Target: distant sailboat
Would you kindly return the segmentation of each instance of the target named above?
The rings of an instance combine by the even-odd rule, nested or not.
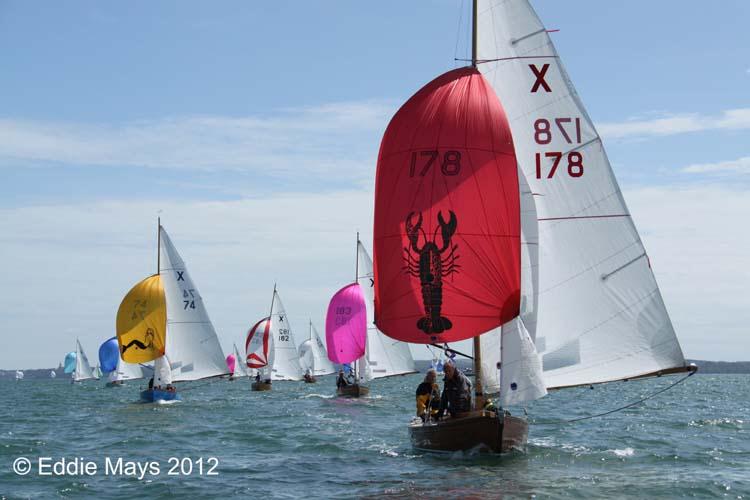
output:
[[[55,379],[57,375],[55,371],[53,370],[51,371],[50,372],[50,378]]]
[[[247,367],[259,370],[256,381],[251,385],[252,390],[270,390],[272,381],[298,381],[303,379],[303,373],[299,360],[299,355],[287,314],[275,285],[274,287],[269,317],[262,319],[251,328],[246,339],[247,361]]]
[[[232,372],[232,377],[236,379],[236,378],[249,377],[250,375],[249,370],[246,366],[246,362],[243,362],[244,358],[241,354],[236,344],[233,344],[233,348],[234,350],[233,354],[235,358],[234,370]]]
[[[159,222],[158,237],[158,273],[143,280],[134,286],[123,299],[117,314],[117,336],[122,360],[134,364],[154,361],[153,387],[141,392],[141,399],[146,402],[166,401],[180,399],[173,385],[174,382],[199,380],[228,374],[225,359],[215,331],[206,311],[202,298],[188,273],[186,266],[163,227]]]
[[[76,339],[76,350],[74,354],[74,369],[72,372],[72,383],[80,382],[85,380],[97,378],[89,363],[88,359],[78,339]],[[66,365],[67,363],[67,356],[66,358]]]
[[[327,356],[326,349],[321,340],[317,331],[310,320],[309,323],[309,338],[301,344],[299,349],[300,355],[300,364],[305,370],[305,382],[315,382],[315,377],[331,374],[335,372],[335,368]]]
[[[326,335],[329,358],[336,362],[344,364],[354,363],[352,373],[355,380],[351,385],[337,387],[338,395],[353,396],[365,395],[369,393],[368,383],[374,379],[416,373],[414,361],[408,344],[387,337],[376,327],[374,319],[373,263],[357,233],[355,274],[356,282],[338,291],[330,301],[326,323]],[[348,359],[355,353],[359,353],[357,358]],[[346,345],[345,351],[341,351],[341,345]]]
[[[357,281],[361,287],[365,301],[367,328],[367,360],[372,379],[377,379],[408,374],[417,373],[413,357],[408,343],[396,340],[387,336],[378,329],[375,323],[374,284],[373,261],[357,235]]]
[[[140,364],[125,363],[120,356],[120,351],[118,342],[116,337],[112,337],[106,341],[100,346],[99,353],[99,358],[101,369],[107,376],[107,387],[114,387],[123,385],[126,380],[135,380],[144,378],[144,371]]]
[[[76,350],[71,352],[67,353],[64,359],[63,366],[63,374],[73,374],[76,368]]]
[[[24,372],[20,370],[16,370],[15,375],[15,380],[18,381],[22,380],[24,377]]]

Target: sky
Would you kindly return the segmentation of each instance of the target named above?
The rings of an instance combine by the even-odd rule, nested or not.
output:
[[[469,3],[465,0],[377,1],[220,1],[53,2],[0,0],[0,302],[1,368],[55,367],[78,338],[92,358],[101,342],[113,335],[117,306],[127,290],[156,268],[156,220],[159,216],[187,264],[227,353],[268,309],[275,281],[300,344],[309,318],[322,330],[329,296],[353,279],[356,231],[371,249],[375,159],[382,134],[396,108],[436,75],[463,64],[453,59],[467,56]],[[750,6],[746,0],[727,0],[707,5],[691,1],[649,1],[539,0],[532,2],[552,35],[562,60],[601,136],[644,244],[685,355],[694,359],[750,360],[749,216],[750,198],[750,40],[745,32]],[[422,347],[413,350],[416,357],[430,356]]]

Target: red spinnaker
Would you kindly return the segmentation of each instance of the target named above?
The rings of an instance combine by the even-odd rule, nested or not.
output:
[[[391,121],[383,137],[377,166],[374,235],[375,318],[378,328],[392,338],[412,343],[449,342],[470,338],[486,332],[518,316],[520,303],[520,216],[517,165],[510,129],[502,105],[487,81],[475,68],[461,68],[444,74],[426,85],[401,107]]]
[[[269,364],[269,335],[271,322],[269,318],[264,318],[256,323],[248,332],[246,340],[246,363],[247,367],[257,369],[261,368]]]

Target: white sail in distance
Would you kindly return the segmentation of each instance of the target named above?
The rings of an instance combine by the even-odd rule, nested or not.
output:
[[[685,369],[686,363],[652,272],[648,258],[619,188],[600,139],[563,66],[546,30],[527,0],[478,0],[478,68],[494,88],[508,116],[518,162],[533,192],[539,221],[539,281],[537,323],[527,325],[542,356],[546,386],[553,388],[597,383]]]
[[[326,348],[312,322],[309,322],[309,338],[302,343],[299,348],[300,358],[300,364],[303,370],[309,370],[312,375],[320,376],[335,373],[335,368],[332,362],[328,359],[327,355]]]
[[[358,240],[357,249],[358,264],[357,281],[362,288],[365,300],[367,315],[367,351],[366,356],[371,378],[375,379],[398,375],[402,375],[416,372],[414,361],[408,344],[391,338],[379,331],[375,325],[374,318],[374,286],[373,261],[362,243]]]
[[[164,228],[160,227],[160,247],[161,254],[160,273],[163,283],[167,307],[167,321],[166,352],[172,372],[172,381],[188,381],[228,374],[225,358],[215,330],[209,318],[202,298],[191,278],[183,261]]]
[[[110,373],[108,379],[112,382],[120,382],[130,380],[135,380],[144,378],[145,376],[144,370],[142,366],[138,364],[124,362],[121,357],[118,357],[117,368]]]
[[[235,358],[235,367],[234,371],[232,375],[234,378],[245,377],[249,376],[248,370],[246,363],[245,356],[241,356],[238,348],[235,343],[233,346]]]
[[[80,343],[77,338],[76,343],[76,366],[73,375],[73,381],[79,381],[96,378],[90,365],[87,357]]]
[[[270,335],[273,339],[273,344],[274,350],[272,368],[272,380],[302,380],[303,372],[299,362],[299,354],[290,323],[278,292],[274,290],[273,304],[270,317],[271,325]]]

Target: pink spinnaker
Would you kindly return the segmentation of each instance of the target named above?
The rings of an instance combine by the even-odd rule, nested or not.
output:
[[[329,304],[326,320],[326,336],[328,356],[331,361],[344,364],[352,362],[360,358],[365,354],[367,331],[366,308],[364,296],[359,283],[353,283],[339,290],[332,298]]]
[[[232,374],[234,373],[236,362],[236,357],[234,354],[230,354],[226,357],[226,361],[229,372]]]

